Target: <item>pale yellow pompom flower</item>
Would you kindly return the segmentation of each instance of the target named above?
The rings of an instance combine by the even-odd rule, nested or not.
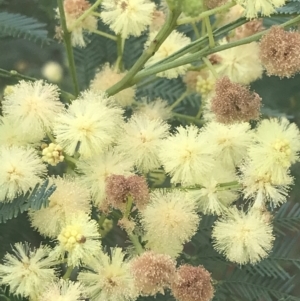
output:
[[[219,215],[226,211],[229,206],[238,198],[238,193],[230,190],[220,189],[219,184],[222,183],[237,181],[237,177],[234,172],[234,171],[227,168],[223,168],[221,164],[217,163],[213,169],[204,177],[201,183],[202,188],[190,190],[189,193],[191,196],[197,200],[199,210],[206,214],[214,214]]]
[[[2,146],[4,147],[0,147],[0,160],[1,164],[0,175],[0,202],[11,201],[19,195],[24,194],[34,187],[39,183],[46,172],[46,168],[42,161],[38,156],[36,151],[34,149],[14,146],[10,147],[6,147]]]
[[[245,157],[247,156],[247,152],[253,141],[253,136],[250,130],[250,124],[246,123],[236,123],[228,125],[216,122],[209,122],[204,128],[202,134],[206,144],[210,144],[215,146],[214,151],[211,153],[213,157],[225,167],[231,169],[240,164]]]
[[[206,174],[213,167],[214,161],[213,157],[210,155],[214,150],[215,145],[211,143],[207,144],[200,133],[199,129],[195,126],[189,126],[185,128],[181,126],[176,128],[177,132],[163,141],[159,153],[159,157],[166,172],[170,174],[172,183],[181,183],[184,185],[189,185],[200,184],[203,178]]]
[[[28,144],[34,146],[40,142],[43,138],[44,135],[41,131],[39,136],[36,133],[28,132],[25,136],[22,127],[22,123],[21,123],[17,121],[11,116],[3,116],[5,117],[0,117],[0,145],[3,146],[27,146]]]
[[[293,179],[290,175],[287,169],[282,169],[280,175],[272,173],[271,171],[265,172],[261,169],[253,166],[251,161],[247,161],[246,163],[241,166],[241,172],[240,181],[243,186],[243,192],[246,198],[251,198],[254,202],[253,206],[259,208],[263,208],[267,202],[271,203],[273,207],[276,207],[287,201],[288,194],[290,187],[293,183]],[[267,160],[266,156],[264,160]]]
[[[88,263],[92,255],[100,251],[101,249],[100,235],[98,229],[98,225],[96,221],[91,219],[87,214],[78,212],[67,216],[65,222],[57,239],[58,244],[53,251],[53,255],[58,258],[65,258],[65,254],[67,253],[67,266],[80,266]]]
[[[242,5],[245,9],[245,16],[250,19],[257,18],[259,14],[260,15],[265,16],[269,16],[276,11],[276,8],[278,8],[282,6],[286,3],[286,0],[237,0],[236,3]]]
[[[49,199],[49,206],[36,211],[28,211],[32,226],[36,229],[43,235],[54,238],[59,234],[66,221],[67,216],[77,212],[81,212],[89,214],[91,210],[89,191],[84,186],[79,184],[77,179],[70,177],[61,178],[59,177],[55,178],[53,177],[48,180],[57,187]]]
[[[249,156],[252,162],[251,163],[257,170],[258,174],[271,173],[275,182],[280,183],[280,180],[290,166],[294,163],[299,160],[300,142],[300,132],[296,124],[290,122],[285,118],[278,119],[272,118],[274,119],[264,120],[259,124],[254,136],[255,142],[249,149]]]
[[[101,69],[95,76],[90,85],[90,89],[95,92],[100,91],[105,91],[112,86],[123,79],[127,72],[118,72],[108,65],[110,64],[105,64]],[[115,94],[114,97],[116,101],[120,106],[124,107],[129,106],[134,102],[135,94],[135,86],[131,86]]]
[[[138,170],[142,172],[147,172],[161,166],[158,156],[158,151],[161,145],[162,140],[167,137],[169,127],[166,123],[159,119],[155,119],[153,120],[144,115],[138,114],[134,114],[128,122],[124,124],[123,133],[119,138],[117,142],[117,150],[129,159],[133,161]]]
[[[141,214],[143,227],[145,231],[144,239],[147,243],[146,247],[158,253],[167,254],[174,258],[177,257],[183,248],[183,244],[190,240],[197,230],[200,220],[200,219],[196,211],[197,205],[195,201],[190,197],[188,193],[179,191],[166,192],[162,191],[156,191],[151,194],[151,201]]]
[[[164,59],[186,46],[191,42],[191,39],[178,31],[174,30],[167,38],[151,58],[146,62],[145,67],[150,66]],[[163,71],[155,75],[161,77],[165,77],[169,79],[176,78],[181,75],[185,74],[189,66],[189,64]],[[145,50],[155,38],[158,32],[151,32],[148,39],[145,45]]]
[[[148,0],[118,0],[114,1],[108,0],[104,0],[102,3],[102,8],[101,17],[102,21],[110,27],[116,34],[120,34],[123,38],[127,38],[132,35],[135,36],[140,36],[145,29],[152,23],[152,15],[155,8],[155,4]]]
[[[62,112],[64,106],[59,100],[59,91],[56,85],[49,84],[41,80],[33,82],[27,82],[22,80],[18,84],[14,86],[12,92],[5,96],[2,103],[4,115],[7,115],[14,119],[17,123],[21,125],[23,135],[31,132],[30,136],[34,134],[38,137],[42,136],[45,131],[51,130],[56,115]]]
[[[155,99],[151,101],[144,98],[143,98],[141,102],[138,103],[138,107],[135,111],[136,114],[142,114],[153,120],[158,119],[167,120],[171,117],[172,113],[167,101],[163,100],[160,98]]]
[[[92,196],[92,200],[94,204],[98,206],[102,204],[106,196],[105,190],[107,177],[114,175],[121,175],[128,176],[132,174],[133,166],[133,162],[127,158],[123,155],[111,149],[107,149],[104,153],[94,157],[88,160],[80,160],[77,165],[78,172],[84,175],[79,178],[79,182],[83,185],[88,188]]]
[[[111,249],[111,256],[107,255],[102,252],[96,253],[94,257],[89,262],[87,266],[88,270],[80,272],[78,278],[80,282],[84,285],[86,293],[91,299],[93,301],[103,300],[108,301],[127,301],[136,300],[138,295],[134,283],[134,279],[130,269],[130,265],[128,261],[124,259],[126,253],[123,253],[121,248]]]
[[[3,285],[9,286],[10,292],[16,295],[20,295],[23,297],[30,297],[31,300],[36,300],[37,297],[49,283],[53,282],[56,278],[56,272],[53,267],[57,264],[56,260],[50,254],[51,249],[46,246],[41,246],[36,249],[32,249],[28,243],[23,244],[21,243],[16,243],[13,248],[13,253],[6,253],[3,259],[3,264],[0,264],[0,284]]]
[[[103,92],[84,91],[78,99],[74,100],[67,110],[56,117],[53,131],[56,136],[57,142],[64,150],[69,155],[74,155],[79,145],[79,152],[82,158],[88,158],[103,152],[103,149],[114,142],[119,133],[120,127],[123,121],[123,110],[115,105],[113,99],[109,97]]]
[[[61,279],[57,282],[53,282],[49,284],[43,292],[37,299],[37,301],[79,301],[83,300],[83,287],[81,283],[77,282],[73,282],[69,280],[65,280]]]
[[[215,223],[212,234],[214,248],[219,252],[225,255],[228,260],[241,264],[249,263],[254,264],[267,257],[273,246],[274,237],[272,233],[272,226],[262,214],[259,210],[252,210],[247,213],[240,211],[236,208],[232,208]]]
[[[263,68],[259,56],[259,46],[257,42],[253,42],[251,43],[231,48],[221,51],[217,53],[218,58],[220,58],[220,62],[214,66],[217,73],[221,76],[227,76],[231,81],[246,85],[247,85],[261,77],[263,73]]]

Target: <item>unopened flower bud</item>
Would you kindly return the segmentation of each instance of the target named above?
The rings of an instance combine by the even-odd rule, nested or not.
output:
[[[57,166],[56,165],[64,160],[64,157],[62,153],[62,149],[59,145],[52,143],[51,142],[48,146],[45,144],[42,145],[42,160],[53,166]]]

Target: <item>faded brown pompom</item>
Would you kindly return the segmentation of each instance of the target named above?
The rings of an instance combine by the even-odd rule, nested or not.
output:
[[[141,210],[147,203],[149,199],[149,193],[147,184],[145,178],[135,175],[130,176],[127,178],[122,175],[112,175],[106,178],[106,200],[108,204],[114,208],[119,209],[123,212],[126,208],[126,205],[128,196],[131,196],[138,209]]]
[[[129,176],[127,179],[127,183],[129,190],[134,202],[139,210],[142,210],[148,202],[149,198],[149,192],[147,183],[144,177],[133,175],[134,176]]]
[[[261,19],[256,19],[252,20],[243,25],[236,28],[234,38],[230,40],[237,40],[250,36],[263,30],[264,30],[263,24],[263,20]]]
[[[164,288],[169,288],[174,279],[176,270],[176,264],[174,260],[168,255],[162,254],[157,254],[151,251],[147,251],[138,257],[134,258],[131,264],[131,269],[135,280],[135,284],[137,288],[141,294],[147,296],[154,295],[159,292],[163,294],[164,292]]]
[[[300,34],[297,32],[289,32],[285,30],[278,26],[272,26],[270,30],[267,34],[263,36],[260,42],[260,57],[263,64],[269,76],[274,75],[281,77],[290,77],[294,75],[300,71]]]
[[[228,77],[224,77],[217,80],[215,88],[215,95],[211,101],[211,110],[216,116],[217,121],[223,123],[246,122],[258,119],[260,114],[261,98],[257,93],[251,92],[248,88],[237,83],[231,82]]]
[[[214,290],[212,284],[212,280],[209,272],[205,268],[201,266],[195,267],[188,265],[181,265],[176,273],[176,277],[171,287],[172,293],[176,300],[181,301],[208,301],[212,299],[214,294]]]
[[[66,13],[75,17],[79,17],[80,16],[91,6],[89,2],[85,0],[65,0],[64,3],[64,7],[65,13]]]
[[[207,8],[212,9],[220,6],[225,4],[228,0],[205,0],[205,4]]]
[[[125,210],[126,206],[127,197],[129,193],[129,188],[127,183],[127,179],[122,175],[112,175],[106,178],[106,190],[107,202],[113,207],[121,210],[121,211]]]

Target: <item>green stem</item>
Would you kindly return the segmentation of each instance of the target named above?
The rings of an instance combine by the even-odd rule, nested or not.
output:
[[[54,143],[55,143],[55,139],[51,132],[47,131],[46,130],[46,134],[51,142]]]
[[[123,53],[125,44],[125,40],[123,39],[122,39],[121,35],[118,35],[117,38],[117,50],[118,56],[115,65],[115,70],[118,71],[118,70],[121,71],[123,67],[122,64]]]
[[[73,83],[75,96],[78,96],[79,92],[79,87],[77,77],[75,64],[73,51],[71,39],[71,32],[69,32],[67,27],[65,15],[64,11],[63,0],[57,0],[59,10],[61,26],[63,31],[63,38],[67,55],[69,67]]]
[[[22,80],[34,81],[38,81],[38,79],[21,74],[14,70],[8,71],[0,68],[0,77],[14,78],[18,80]],[[62,96],[68,100],[69,101],[70,99],[73,100],[75,99],[75,96],[65,91],[61,90],[60,91]]]
[[[117,41],[117,37],[113,35],[109,34],[99,30],[93,29],[89,29],[89,31],[99,35],[105,37],[114,41]]]
[[[214,14],[219,13],[228,9],[234,6],[236,4],[233,2],[228,2],[228,3],[210,10],[204,12],[200,14],[196,17],[189,17],[183,18],[177,21],[177,25],[187,24],[188,23],[197,22],[208,16],[210,16]]]
[[[132,233],[128,233],[128,236],[131,241],[133,244],[136,250],[139,255],[143,253],[144,251],[144,250],[139,240],[138,236]]]
[[[128,87],[131,86],[130,82],[133,77],[142,69],[145,64],[155,53],[166,39],[176,26],[176,21],[182,11],[176,10],[173,11],[170,11],[167,19],[165,23],[159,32],[149,46],[143,53],[121,81],[120,81],[107,90],[107,94],[111,96]]]
[[[132,208],[133,203],[133,199],[132,196],[128,196],[126,205],[126,209],[124,214],[124,218],[127,218],[127,220],[129,216]]]
[[[106,215],[105,214],[101,214],[101,215],[98,221],[99,229],[101,230],[102,227],[104,222],[105,222],[106,219]]]
[[[187,91],[185,91],[170,107],[171,110],[173,110],[176,106],[180,104],[180,102],[190,93]]]
[[[258,40],[270,30],[268,29],[263,31],[246,38],[212,48],[213,49],[203,49],[199,51],[188,56],[183,57],[173,61],[162,64],[152,68],[147,68],[139,73],[132,79],[131,84],[132,85],[146,77],[151,75],[184,65],[197,61],[210,54],[238,46],[250,43]],[[300,21],[300,16],[297,17],[284,23],[279,26],[283,27],[287,27],[292,25]]]
[[[211,49],[212,48],[215,47],[215,43],[212,29],[209,16],[206,16],[204,19],[207,32],[209,41],[209,45]]]
[[[182,119],[187,121],[188,122],[200,125],[203,125],[203,121],[202,121],[195,117],[187,115],[176,113],[172,113],[173,116],[179,119]]]
[[[97,0],[94,4],[81,15],[72,25],[69,29],[70,32],[76,28],[76,26],[80,24],[80,22],[81,22],[87,17],[101,4],[102,0]]]
[[[62,279],[66,280],[69,279],[71,274],[73,270],[73,266],[68,266],[68,267],[65,273],[62,278]]]
[[[202,59],[205,64],[207,67],[211,72],[215,78],[216,79],[218,79],[218,75],[215,69],[209,60],[210,59],[208,59],[205,57],[202,58]]]
[[[198,40],[201,36],[200,33],[195,23],[196,22],[192,22],[191,24],[195,34]]]

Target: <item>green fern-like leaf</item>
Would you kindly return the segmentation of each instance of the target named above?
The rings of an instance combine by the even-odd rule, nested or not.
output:
[[[291,0],[287,2],[286,5],[285,5],[281,7],[276,10],[277,13],[286,14],[299,14],[300,12],[300,1],[298,0]]]
[[[274,219],[274,229],[278,236],[279,235],[286,235],[287,230],[288,231],[299,231],[300,227],[300,203],[295,203],[289,202],[281,206]]]
[[[39,42],[48,44],[51,41],[48,37],[48,32],[45,28],[46,24],[38,22],[36,19],[18,14],[16,14],[5,12],[0,12],[0,32],[1,36],[5,35],[14,37],[27,39],[35,42]]]
[[[38,184],[35,187],[32,191],[20,196],[16,198],[11,202],[7,203],[0,203],[0,223],[4,223],[8,220],[19,216],[17,215],[26,211],[30,208],[37,210],[42,208],[48,206],[48,200],[51,195],[55,190],[55,185],[52,185],[47,189],[49,182],[48,178],[42,185]]]

